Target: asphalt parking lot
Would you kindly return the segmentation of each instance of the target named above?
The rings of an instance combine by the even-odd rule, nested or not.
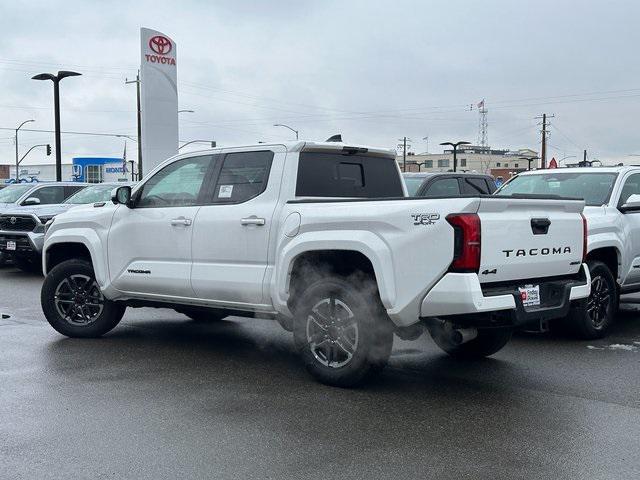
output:
[[[640,477],[640,312],[629,306],[620,313],[613,336],[603,341],[582,342],[547,334],[520,334],[495,357],[473,364],[450,360],[426,336],[415,342],[396,342],[389,366],[378,381],[351,391],[317,385],[301,368],[293,351],[292,337],[271,321],[235,318],[215,323],[198,323],[170,310],[130,309],[119,327],[101,340],[65,339],[48,326],[39,307],[40,278],[6,267],[0,270],[0,311],[11,316],[0,321],[0,477],[9,479],[88,478],[215,478],[219,479],[282,478],[554,478],[627,479]]]

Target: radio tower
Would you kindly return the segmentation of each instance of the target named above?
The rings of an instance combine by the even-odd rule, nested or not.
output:
[[[488,111],[485,106],[485,101],[484,99],[477,104],[479,115],[478,143],[481,147],[488,147],[488,124],[487,115]]]

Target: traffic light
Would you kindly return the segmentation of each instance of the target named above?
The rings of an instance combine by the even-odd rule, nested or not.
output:
[[[48,144],[46,146],[46,152],[47,156],[50,156],[51,154],[51,146],[52,145]]]

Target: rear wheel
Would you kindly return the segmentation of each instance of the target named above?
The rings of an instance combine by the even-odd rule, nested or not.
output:
[[[587,262],[591,276],[591,292],[588,298],[575,302],[567,319],[567,326],[570,331],[585,339],[596,339],[605,337],[613,324],[618,302],[616,282],[613,275],[607,265],[601,261],[591,260]]]
[[[494,354],[503,348],[511,339],[512,333],[511,329],[492,328],[478,329],[476,338],[461,344],[456,344],[452,339],[451,335],[439,328],[431,330],[431,335],[434,341],[440,348],[453,357],[470,360],[483,358]]]
[[[61,334],[71,337],[87,338],[100,337],[114,328],[120,321],[125,311],[125,307],[109,300],[104,297],[96,281],[91,263],[81,260],[69,260],[59,264],[48,273],[44,281],[41,292],[41,303],[44,314],[51,326]]]
[[[297,349],[308,371],[320,382],[330,385],[344,387],[356,385],[368,376],[381,370],[386,364],[391,351],[393,339],[393,331],[391,323],[381,305],[375,284],[368,280],[349,281],[343,277],[331,276],[316,281],[303,292],[295,308],[294,329],[294,338]],[[357,275],[353,278],[363,278]]]

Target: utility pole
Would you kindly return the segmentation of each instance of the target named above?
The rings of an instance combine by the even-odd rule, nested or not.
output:
[[[541,134],[542,132],[541,147],[541,168],[546,170],[546,138],[548,133],[547,126],[548,128],[547,119],[550,118],[554,118],[555,115],[547,115],[545,112],[542,116],[534,117],[537,119],[542,119],[542,127]]]
[[[136,80],[129,81],[125,78],[125,84],[129,84],[136,83],[137,107],[137,132],[138,140],[137,144],[138,160],[138,181],[142,180],[143,171],[142,166],[142,143],[141,120],[141,108],[140,81],[139,70],[136,76]]]
[[[407,146],[407,142],[411,142],[412,141],[409,137],[408,139],[406,136],[401,139],[398,139],[398,141],[402,141],[402,144],[398,145],[397,145],[396,149],[402,147],[403,151],[403,166],[402,171],[406,173],[406,166]]]
[[[406,172],[406,145],[407,139],[406,135],[403,139],[403,172]]]

